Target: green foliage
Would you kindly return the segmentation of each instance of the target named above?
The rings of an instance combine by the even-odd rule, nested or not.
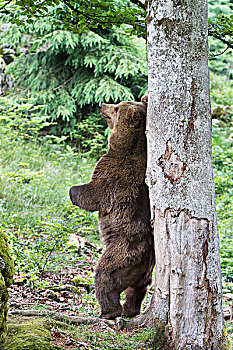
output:
[[[210,91],[212,107],[212,110],[218,106],[218,105],[225,106],[225,107],[229,106],[229,107],[233,105],[233,80],[229,80],[228,77],[214,73],[210,72]],[[230,119],[229,117],[229,122],[233,120],[232,116]]]
[[[35,106],[33,103],[34,99],[30,98],[26,99],[22,98],[18,98],[18,103],[13,102],[12,99],[0,98],[0,114],[1,112],[0,119],[4,130],[4,125],[6,125],[6,129],[4,131],[6,134],[6,140],[9,136],[9,141],[13,138],[17,139],[26,138],[30,138],[32,139],[38,136],[38,132],[43,129],[49,126],[55,124],[47,122],[48,117],[46,116],[40,115],[40,109],[44,107],[39,105]]]
[[[104,29],[109,27],[114,24],[119,26],[124,23],[129,25],[128,32],[142,35],[145,31],[145,25],[144,21],[145,13],[145,6],[140,0],[119,0],[115,1],[111,0],[93,0],[89,1],[85,0],[74,1],[70,0],[57,0],[53,1],[49,0],[40,1],[26,0],[17,0],[16,2],[12,1],[0,1],[0,9],[3,13],[8,12],[17,12],[18,14],[14,19],[15,23],[20,24],[22,21],[22,16],[27,23],[31,23],[37,18],[43,16],[47,16],[49,11],[49,7],[55,5],[57,18],[56,22],[61,24],[63,28],[77,33],[81,33],[99,28],[100,26]]]
[[[145,41],[132,36],[128,38],[125,34],[125,27],[118,28],[114,27],[83,33],[78,35],[63,29],[57,20],[57,5],[48,8],[48,16],[40,18],[32,23],[16,26],[16,24],[9,24],[6,31],[2,31],[0,35],[2,45],[7,45],[15,51],[15,60],[9,65],[8,70],[14,78],[16,98],[19,93],[24,98],[30,96],[35,106],[41,105],[39,115],[49,116],[49,121],[56,122],[49,130],[59,136],[67,135],[73,140],[77,123],[83,121],[87,116],[88,120],[84,124],[89,123],[94,113],[100,115],[97,111],[99,106],[103,102],[137,99],[145,93],[147,88],[147,70]],[[2,22],[12,22],[14,15],[18,17],[18,13],[2,17]],[[101,120],[98,132],[104,137],[105,122]],[[74,142],[80,145],[80,138]]]
[[[133,0],[90,0],[92,1],[82,0],[77,1],[69,0],[58,0],[54,1],[48,0],[41,2],[30,0],[18,0],[17,2],[11,1],[0,1],[0,12],[5,13],[17,14],[12,21],[17,24],[26,23],[31,23],[42,16],[46,17],[49,13],[49,9],[52,5],[56,7],[56,18],[55,22],[61,25],[63,29],[77,33],[83,33],[92,30],[94,31],[99,28],[106,29],[113,25],[120,26],[127,23],[126,32],[140,36],[145,36],[145,21],[147,1]],[[233,7],[231,1],[227,0],[208,0],[209,6],[210,17],[217,17],[209,20],[209,34],[232,47],[232,16],[229,15],[229,8],[231,11]]]
[[[209,8],[209,27],[210,67],[211,71],[218,74],[226,75],[228,79],[233,78],[233,69],[232,71],[233,63],[232,55],[233,35],[233,25],[232,16],[233,4],[228,0],[214,0],[216,1],[208,0]],[[227,49],[227,50],[223,55],[222,53]],[[230,49],[227,48],[232,47]]]
[[[213,133],[213,160],[215,183],[217,212],[221,247],[221,256],[222,272],[224,283],[224,292],[230,291],[233,292],[233,245],[232,241],[233,223],[232,219],[233,205],[232,199],[233,195],[233,138],[231,137],[232,129],[221,126],[214,126]]]
[[[77,124],[72,138],[76,140],[77,144],[75,145],[81,150],[83,154],[95,156],[105,152],[107,149],[106,144],[107,146],[107,140],[110,133],[110,129],[105,129],[99,120],[101,118],[92,113],[88,116],[82,121]]]
[[[233,16],[232,14],[227,16],[227,15],[223,13],[224,10],[221,6],[221,11],[213,20],[209,19],[209,34],[214,37],[218,39],[229,46],[229,47],[233,47],[233,37],[232,39],[233,33]],[[226,7],[225,5],[226,9],[227,11],[227,5]]]

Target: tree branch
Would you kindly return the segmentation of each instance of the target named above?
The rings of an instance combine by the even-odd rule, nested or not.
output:
[[[226,48],[221,52],[217,54],[213,55],[211,55],[209,56],[209,60],[215,59],[214,58],[219,56],[223,54],[230,48],[231,48],[229,44],[228,44]]]
[[[60,88],[66,85],[73,77],[74,76],[71,77],[62,84],[54,88],[53,91],[55,91]]]
[[[79,10],[69,3],[69,0],[63,0],[65,5],[74,12],[78,15],[80,15],[86,18],[88,22],[89,21],[95,21],[95,19],[98,19],[98,23],[96,20],[97,23],[101,25],[108,24],[114,24],[118,25],[122,23],[122,22],[118,20],[114,20],[115,18],[115,16],[111,15],[98,15],[95,13],[94,12],[92,16],[90,13],[88,14]],[[139,7],[138,3],[141,1],[137,0],[131,0],[132,2],[136,1],[136,2]],[[77,22],[72,21],[71,23],[75,25]],[[132,21],[128,21],[128,24],[132,24],[133,25]],[[145,11],[145,7],[143,7],[144,9]],[[141,5],[143,5],[142,2]]]
[[[80,15],[82,15],[86,18],[92,20],[96,18],[106,18],[106,16],[104,15],[102,16],[94,14],[93,16],[89,15],[88,15],[84,12],[81,11],[77,9],[72,5],[69,2],[69,0],[63,0],[67,7],[69,7],[71,10]],[[103,22],[100,23],[109,23],[105,21]],[[112,16],[109,17],[113,18]]]
[[[132,329],[136,326],[143,325],[147,315],[147,313],[136,317],[130,320],[126,320],[120,317],[119,317],[114,320],[110,320],[98,318],[91,317],[69,316],[54,312],[43,310],[37,310],[32,309],[28,310],[13,310],[7,313],[10,315],[20,315],[30,317],[36,316],[40,317],[44,317],[46,316],[51,318],[57,321],[66,322],[73,325],[78,325],[83,324],[87,325],[100,324],[100,323],[105,324],[110,327],[115,327],[119,330],[124,329]]]
[[[223,38],[219,35],[212,33],[214,34],[208,34],[215,38],[219,40],[228,46],[228,48],[232,48],[233,50],[233,44],[228,41],[227,40]]]
[[[48,316],[58,321],[65,321],[70,323],[71,324],[94,324],[107,321],[106,324],[107,322],[110,326],[111,325],[113,324],[107,320],[103,320],[99,318],[86,317],[72,316],[63,315],[58,313],[44,310],[36,310],[33,309],[29,310],[14,310],[9,312],[8,314],[11,315],[19,315],[31,317],[34,316]]]
[[[145,4],[144,4],[139,0],[129,0],[133,3],[136,4],[136,5],[144,10],[146,10]]]
[[[7,3],[0,8],[0,11],[4,9],[5,9],[6,6],[12,2],[12,0],[8,1],[7,2]]]

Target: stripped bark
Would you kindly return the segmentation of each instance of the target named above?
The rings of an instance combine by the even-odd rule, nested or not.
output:
[[[147,10],[149,90],[147,135],[148,141],[148,155],[147,182],[150,192],[152,219],[154,225],[156,264],[156,282],[154,298],[147,321],[167,330],[168,348],[182,349],[209,349],[216,350],[227,349],[227,339],[223,336],[224,330],[222,308],[222,299],[219,240],[217,226],[214,193],[211,148],[211,120],[208,69],[207,0],[149,0]]]

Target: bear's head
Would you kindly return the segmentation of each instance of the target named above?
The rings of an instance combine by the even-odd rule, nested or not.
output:
[[[118,104],[107,104],[103,103],[100,110],[103,118],[107,121],[109,127],[112,131],[109,142],[109,147],[114,148],[122,148],[127,149],[131,148],[136,144],[137,138],[141,139],[140,138],[139,134],[145,138],[145,129],[147,106],[147,95],[142,97],[141,102],[125,101]]]

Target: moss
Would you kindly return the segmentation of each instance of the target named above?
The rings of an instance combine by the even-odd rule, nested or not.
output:
[[[49,290],[51,290],[55,292],[58,292],[68,290],[66,291],[72,291],[74,293],[80,294],[80,291],[74,286],[71,286],[67,287],[67,289],[66,288],[62,289],[61,290],[61,286],[50,286],[52,287],[48,286],[50,287],[45,287]],[[71,280],[74,282],[75,286],[76,285],[76,282],[75,284],[74,279]],[[79,283],[78,285],[80,285]]]
[[[224,350],[231,350],[231,345],[229,339],[228,334],[226,330],[225,324],[224,323],[223,330],[221,341],[221,349]]]
[[[7,303],[9,296],[9,295],[6,285],[5,287],[5,282],[3,277],[1,273],[0,274],[0,316],[0,345],[4,344],[5,339],[6,335],[6,322],[8,307],[7,308]]]
[[[166,324],[161,323],[158,319],[153,319],[155,320],[151,321],[153,323],[153,327],[151,323],[151,325],[154,331],[152,338],[148,347],[149,349],[158,350],[168,350],[173,349],[173,348],[170,343],[169,336],[169,332],[168,325]]]
[[[92,286],[89,280],[85,278],[80,276],[77,276],[73,278],[72,281],[75,285],[76,287],[81,286],[85,288],[88,293],[90,292],[93,287]]]
[[[9,350],[49,350],[62,349],[49,343],[52,339],[50,332],[48,323],[42,319],[31,319],[28,321],[20,322],[20,324],[10,323],[8,325],[8,331],[6,343],[6,349]]]
[[[9,248],[8,243],[8,239],[4,233],[0,231],[0,347],[3,346],[5,340],[6,334],[6,321],[8,308],[7,304],[9,296],[7,287],[9,287],[12,282],[14,273],[14,265],[13,260],[11,257]]]
[[[89,280],[84,278],[80,276],[77,276],[73,278],[72,281],[75,285],[76,287],[79,286],[89,286],[90,284]]]
[[[9,249],[7,236],[1,231],[0,232],[0,269],[5,281],[6,287],[8,287],[12,284],[14,272],[14,263],[12,258],[10,254],[10,250]],[[3,265],[4,263],[4,267]]]

